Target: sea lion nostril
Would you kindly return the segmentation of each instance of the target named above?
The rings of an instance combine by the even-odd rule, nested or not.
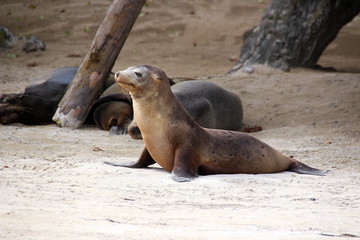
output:
[[[119,73],[118,71],[115,75],[116,79],[117,78],[119,77]]]

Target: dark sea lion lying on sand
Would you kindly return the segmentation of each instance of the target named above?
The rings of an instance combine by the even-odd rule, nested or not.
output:
[[[71,82],[76,74],[78,67],[63,67],[55,70],[51,72],[47,80],[41,83],[28,86],[23,93],[13,93],[0,95],[0,124],[20,123],[30,125],[48,124],[53,123],[52,118],[57,108],[59,103],[66,91],[68,86]],[[104,89],[114,83],[113,74],[111,74],[104,87]]]
[[[21,123],[31,125],[35,125],[53,123],[52,118],[57,108],[59,102],[65,93],[68,86],[72,80],[78,68],[76,67],[65,67],[53,71],[45,82],[26,87],[24,93],[13,93],[0,95],[0,123],[4,124],[17,123]]]

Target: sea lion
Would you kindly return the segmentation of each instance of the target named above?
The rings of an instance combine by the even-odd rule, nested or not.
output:
[[[152,66],[143,65],[128,68],[115,74],[115,81],[130,92],[133,102],[134,116],[142,133],[145,147],[138,161],[133,164],[115,164],[120,166],[133,167],[146,167],[156,162],[162,167],[171,173],[172,179],[179,182],[192,180],[200,174],[220,174],[243,173],[255,174],[260,173],[273,173],[287,170],[299,173],[318,175],[326,175],[323,171],[312,168],[292,158],[283,155],[272,147],[250,135],[244,133],[233,131],[202,128],[196,123],[171,91],[168,77],[162,70]]]
[[[52,122],[52,118],[57,108],[58,103],[61,99],[66,91],[67,87],[72,80],[78,68],[76,67],[65,67],[53,71],[45,82],[28,86],[23,93],[13,93],[0,95],[0,123],[4,124],[15,123],[17,122],[29,125],[47,124]]]
[[[91,114],[97,126],[101,129],[108,131],[110,135],[119,135],[127,133],[127,128],[128,124],[132,121],[133,117],[132,105],[131,104],[131,99],[127,91],[126,91],[117,84],[114,84],[104,91],[104,92],[97,101],[93,105]]]
[[[30,125],[48,124],[53,123],[52,118],[57,108],[59,103],[66,91],[68,86],[73,79],[79,67],[63,67],[55,70],[51,72],[46,81],[26,87],[24,93],[12,93],[0,95],[0,124],[20,123]],[[112,72],[107,80],[103,89],[104,90],[114,83],[113,74]],[[91,119],[88,118],[90,123]]]
[[[240,98],[235,94],[213,83],[200,80],[189,81],[181,82],[171,86],[171,90],[179,100],[185,109],[201,127],[230,130],[238,130],[241,126],[243,118],[243,107]],[[137,139],[141,139],[141,133],[135,120],[133,120],[128,127],[128,131],[132,138]]]

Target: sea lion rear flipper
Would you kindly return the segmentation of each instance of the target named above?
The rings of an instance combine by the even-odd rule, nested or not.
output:
[[[321,176],[325,176],[327,171],[323,171],[315,168],[313,168],[307,165],[296,160],[294,160],[294,162],[289,166],[290,167],[286,170],[294,172],[301,174],[305,174]]]
[[[187,150],[179,148],[177,148],[175,153],[174,166],[171,172],[171,177],[174,181],[181,182],[187,182],[193,180],[193,179],[198,177],[198,173],[193,161],[191,159],[191,155],[188,149]]]
[[[106,164],[114,166],[126,167],[133,168],[144,168],[148,167],[148,166],[156,163],[149,153],[145,146],[139,158],[139,160],[135,163],[117,163],[105,161],[103,162]]]

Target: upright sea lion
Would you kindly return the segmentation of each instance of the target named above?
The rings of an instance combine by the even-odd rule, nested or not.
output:
[[[180,101],[182,105],[197,123],[202,127],[219,129],[234,130],[238,130],[241,126],[243,118],[243,107],[240,98],[235,94],[213,83],[200,80],[195,80],[193,81],[189,81],[181,82],[171,86],[171,90]],[[135,139],[141,139],[141,133],[134,119],[129,126],[128,129],[129,134]]]
[[[115,79],[119,84],[130,92],[133,102],[134,116],[142,133],[145,147],[138,161],[133,164],[114,164],[119,166],[136,167],[146,167],[156,162],[165,169],[171,172],[172,178],[176,181],[189,181],[195,178],[200,174],[248,173],[252,174],[261,173],[273,173],[287,170],[305,174],[324,175],[323,171],[312,168],[292,158],[285,156],[265,143],[247,134],[233,131],[202,128],[194,121],[171,90],[168,77],[163,71],[155,67],[144,65],[129,68],[115,74]]]

